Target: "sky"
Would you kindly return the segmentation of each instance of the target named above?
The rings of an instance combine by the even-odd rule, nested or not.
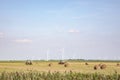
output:
[[[33,60],[50,59],[101,59],[120,60],[120,0],[0,0],[0,60],[24,60],[29,59]]]

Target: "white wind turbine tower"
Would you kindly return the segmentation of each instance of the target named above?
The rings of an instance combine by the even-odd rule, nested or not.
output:
[[[62,61],[64,58],[64,47],[62,50]]]
[[[49,59],[49,49],[47,49],[46,59],[47,58],[46,60],[48,61]]]

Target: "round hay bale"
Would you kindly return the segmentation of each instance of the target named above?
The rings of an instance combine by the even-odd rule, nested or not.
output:
[[[100,67],[100,69],[105,69],[107,66],[104,64],[103,63]]]
[[[68,67],[69,65],[70,64],[66,63],[65,62],[64,67]]]
[[[117,66],[120,66],[119,62],[118,64],[117,62]]]
[[[61,61],[58,62],[58,64],[65,64],[66,62],[61,60]]]
[[[89,65],[86,61],[85,65]]]
[[[32,65],[32,61],[30,60],[28,60],[24,63],[27,65]]]
[[[96,70],[100,67],[97,65],[96,65],[94,66],[94,70]]]
[[[49,63],[48,66],[51,67],[52,65],[52,63]]]

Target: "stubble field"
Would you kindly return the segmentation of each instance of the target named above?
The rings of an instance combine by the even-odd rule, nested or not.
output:
[[[75,72],[86,73],[93,73],[108,74],[112,74],[116,73],[120,74],[120,66],[117,66],[117,62],[88,62],[87,61],[88,65],[85,65],[85,62],[68,62],[68,66],[66,67],[63,66],[65,65],[61,65],[57,63],[59,62],[45,61],[41,61],[39,62],[33,62],[33,64],[31,65],[25,65],[25,62],[0,62],[0,72],[4,72],[4,71],[8,72],[21,71],[27,72],[28,71],[35,71],[46,72],[50,72],[48,71],[53,72],[57,72],[57,71],[62,73],[71,71]],[[106,68],[105,69],[101,69],[99,68],[96,70],[94,70],[94,66],[99,64],[105,64],[106,66]],[[48,66],[48,64],[51,64],[51,66]]]
[[[26,66],[25,61],[20,62],[16,61],[12,61],[6,62],[2,61],[1,63],[0,61],[0,80],[120,80],[120,65],[115,62],[84,62],[76,61],[68,62],[64,64],[58,64],[58,61],[42,61],[32,62],[32,65],[27,65]],[[101,69],[100,65],[105,65],[104,68]],[[95,68],[95,65],[99,65],[99,67]],[[65,65],[66,64],[68,65]]]

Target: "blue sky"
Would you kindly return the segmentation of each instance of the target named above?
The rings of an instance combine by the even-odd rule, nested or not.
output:
[[[49,48],[49,53],[48,58],[51,59],[61,59],[62,57],[62,50],[64,47],[64,53],[63,58],[66,59],[74,59],[72,58],[79,59],[118,59],[120,60],[120,27],[120,1],[118,0],[0,0],[0,56],[0,60],[6,60],[39,59],[46,59],[47,51]]]

